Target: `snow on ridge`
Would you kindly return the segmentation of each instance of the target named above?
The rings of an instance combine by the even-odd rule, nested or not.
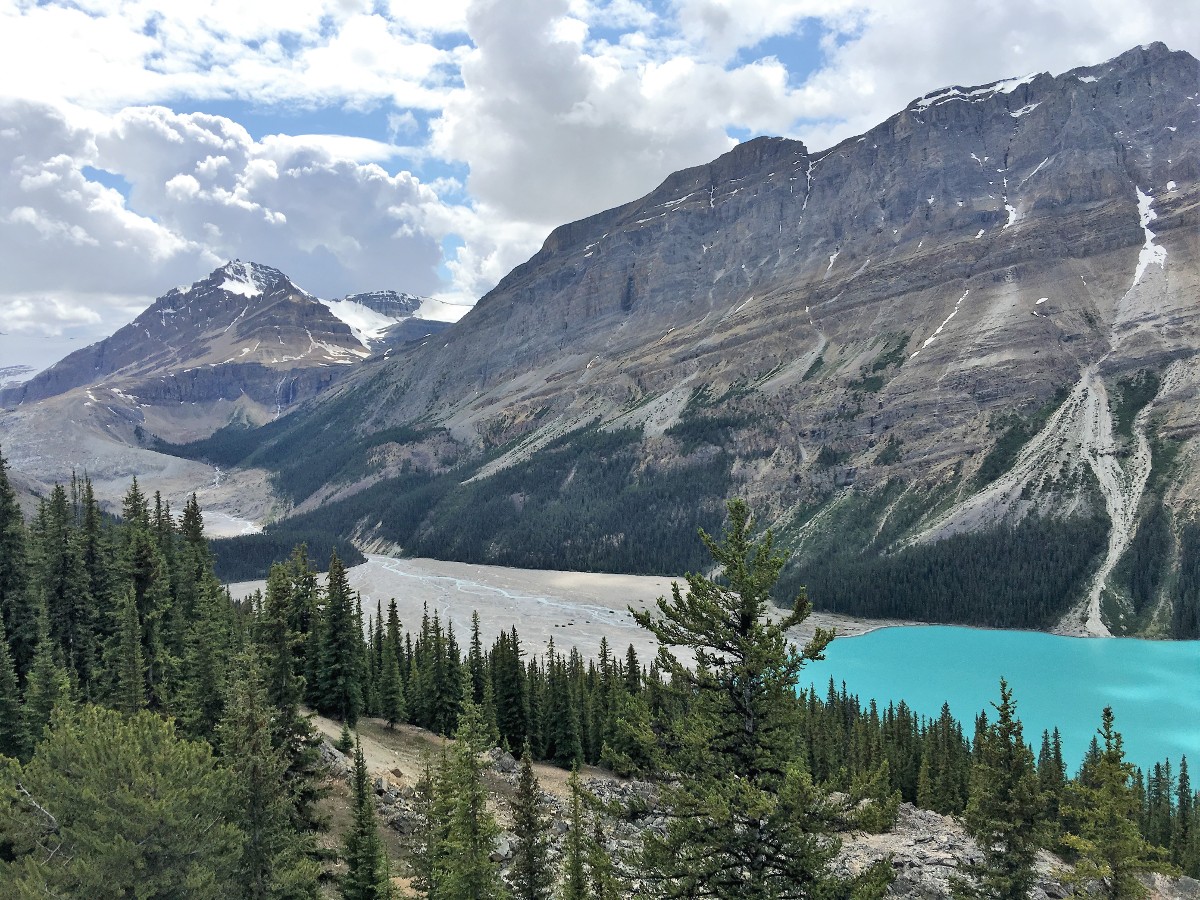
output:
[[[1154,243],[1155,233],[1149,229],[1150,223],[1158,217],[1153,208],[1153,197],[1145,193],[1139,188],[1135,186],[1138,202],[1139,221],[1145,235],[1145,242],[1140,250],[1133,285],[1137,285],[1143,276],[1147,267],[1152,263],[1156,263],[1161,267],[1165,268],[1167,253],[1165,248]]]
[[[1028,83],[1038,76],[1038,72],[974,88],[966,89],[956,86],[938,91],[919,99],[913,104],[917,108],[923,110],[935,105],[955,100],[970,102],[984,101],[998,94],[1010,93],[1020,86]]]
[[[235,261],[227,264],[220,270],[225,278],[218,288],[229,293],[236,294],[249,298],[257,297],[262,294],[266,284],[257,266],[239,261]]]
[[[357,340],[366,348],[370,348],[372,342],[379,340],[385,331],[400,320],[382,314],[360,303],[350,300],[337,300],[331,301],[321,300],[320,302],[328,308],[333,315],[349,327]]]

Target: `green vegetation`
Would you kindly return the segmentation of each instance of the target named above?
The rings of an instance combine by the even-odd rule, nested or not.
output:
[[[918,718],[902,703],[882,711],[831,685],[826,697],[796,689],[797,674],[831,639],[820,630],[803,650],[787,644],[783,630],[809,611],[803,595],[782,623],[764,615],[782,564],[769,534],[755,538],[746,505],[734,501],[723,541],[702,536],[719,574],[691,576],[653,616],[638,616],[664,646],[690,647],[701,665],[688,669],[667,648],[645,666],[632,647],[620,658],[603,641],[597,659],[585,661],[576,649],[527,654],[515,627],[486,644],[476,622],[464,645],[434,611],[404,635],[394,607],[363,611],[335,555],[322,585],[303,547],[271,568],[265,592],[235,604],[215,579],[199,506],[191,500],[180,517],[132,484],[119,523],[100,517],[86,479],[45,499],[32,525],[22,522],[0,460],[0,532],[14,556],[4,558],[4,625],[0,654],[0,894],[18,896],[313,898],[334,887],[344,898],[387,898],[391,893],[374,798],[361,752],[355,754],[349,822],[318,852],[316,803],[326,777],[303,702],[344,718],[347,748],[355,717],[374,716],[458,737],[457,744],[420,781],[415,799],[424,821],[408,864],[423,895],[437,898],[546,897],[554,881],[566,895],[608,900],[629,895],[630,876],[650,885],[650,896],[797,897],[870,898],[882,894],[890,874],[886,862],[850,879],[831,871],[837,827],[888,828],[901,798],[966,818],[997,847],[1016,848],[1012,824],[1026,822],[1020,837],[1065,852],[1115,900],[1136,894],[1132,873],[1171,862],[1188,874],[1200,874],[1200,804],[1181,761],[1177,781],[1166,761],[1146,779],[1127,765],[1108,710],[1097,742],[1073,780],[1067,778],[1057,741],[1044,734],[1036,769],[1038,814],[1028,818],[1031,760],[1004,688],[996,724],[979,718],[973,743],[946,709],[936,721]],[[479,750],[499,745],[566,766],[605,762],[657,779],[667,828],[650,832],[634,858],[610,858],[598,806],[575,779],[570,837],[561,865],[551,865],[544,850],[536,779],[526,765],[514,803],[514,818],[530,824],[516,847],[522,864],[506,885],[491,858],[498,826],[486,801]],[[901,528],[920,505],[894,484],[884,498]],[[984,853],[974,896],[994,896],[995,859]],[[845,791],[854,805],[840,813],[826,802],[829,790]]]
[[[702,551],[685,535],[720,522],[721,503],[729,487],[732,456],[722,450],[673,468],[651,464],[643,467],[636,447],[642,433],[631,429],[607,431],[592,426],[554,440],[531,458],[508,467],[481,481],[462,481],[471,474],[457,470],[438,476],[414,472],[378,483],[350,497],[288,520],[285,529],[299,533],[352,534],[362,525],[376,526],[373,533],[413,554],[470,562],[530,567],[642,573],[672,573],[702,563]],[[662,522],[679,524],[664,531]],[[265,533],[273,535],[277,528],[269,525]]]
[[[824,366],[824,359],[823,355],[819,355],[810,365],[802,377],[802,381],[807,381],[818,375]]]
[[[1065,612],[1107,544],[1108,522],[1102,513],[1068,518],[1028,516],[1015,526],[1001,526],[892,550],[892,544],[909,533],[939,498],[936,494],[922,495],[894,480],[875,492],[846,494],[802,546],[781,579],[781,589],[792,593],[805,584],[823,608],[855,615],[1016,628],[1046,627]]]
[[[261,533],[214,539],[210,541],[215,573],[223,583],[229,583],[262,579],[273,563],[288,556],[292,548],[304,544],[315,559],[327,559],[335,552],[349,567],[367,561],[361,551],[348,539],[323,530],[301,530],[293,528],[289,519]]]
[[[995,444],[985,457],[974,477],[973,485],[978,490],[992,483],[1011,468],[1025,444],[1041,430],[1070,394],[1066,387],[1060,387],[1051,399],[1027,418],[1015,412],[1000,417],[990,424],[990,428],[1001,432]]]
[[[1118,380],[1116,386],[1116,401],[1112,407],[1113,431],[1115,436],[1128,440],[1133,438],[1133,423],[1137,415],[1146,405],[1152,401],[1159,391],[1160,383],[1158,376],[1151,371],[1143,370],[1130,377]]]
[[[1113,624],[1122,623],[1121,614],[1131,613],[1124,622],[1126,633],[1145,629],[1167,586],[1173,570],[1179,562],[1172,513],[1164,501],[1180,444],[1174,441],[1151,440],[1152,466],[1142,498],[1139,504],[1137,527],[1126,551],[1111,575],[1110,586],[1115,595],[1106,593],[1106,600],[1110,598],[1114,613],[1106,616]],[[1179,636],[1172,627],[1171,636]]]
[[[786,629],[803,621],[811,610],[802,595],[784,621],[772,622],[767,616],[771,593],[785,560],[774,552],[770,531],[757,543],[751,537],[749,510],[741,500],[728,503],[730,525],[720,543],[701,531],[701,538],[722,572],[716,581],[697,574],[688,575],[686,595],[675,583],[671,601],[659,599],[657,611],[634,612],[635,619],[660,641],[659,667],[670,675],[679,711],[663,720],[663,743],[672,750],[669,769],[674,779],[661,788],[660,802],[670,811],[665,835],[646,832],[639,870],[660,896],[738,898],[753,900],[820,895],[851,895],[864,900],[882,895],[892,877],[886,860],[845,881],[829,870],[840,845],[822,827],[824,796],[795,758],[794,745],[802,711],[795,684],[806,661],[820,658],[834,633],[820,628],[802,652],[787,643]],[[695,652],[698,666],[684,666],[669,648],[682,646]]]

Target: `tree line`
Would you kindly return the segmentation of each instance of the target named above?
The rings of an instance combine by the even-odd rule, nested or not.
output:
[[[1133,873],[1151,866],[1200,874],[1200,812],[1184,761],[1139,774],[1127,762],[1109,710],[1078,772],[1069,778],[1056,734],[1044,734],[1038,754],[1025,744],[1006,685],[992,714],[978,716],[971,740],[946,709],[933,721],[916,717],[903,703],[881,711],[832,686],[824,697],[795,687],[805,662],[820,657],[832,635],[820,630],[803,649],[788,643],[785,631],[811,609],[802,592],[784,622],[766,616],[783,563],[769,533],[756,539],[746,504],[733,501],[724,538],[701,537],[720,574],[693,576],[638,621],[660,641],[660,654],[647,664],[630,649],[585,661],[576,649],[528,654],[515,627],[485,643],[477,621],[462,639],[434,613],[406,632],[393,603],[365,613],[336,552],[323,585],[303,546],[272,568],[264,592],[235,604],[213,573],[200,510],[193,497],[177,520],[166,503],[131,484],[118,522],[101,515],[87,478],[55,489],[25,525],[0,461],[0,877],[20,897],[60,892],[77,896],[314,897],[320,882],[317,742],[304,705],[354,725],[362,715],[418,726],[460,739],[443,760],[428,766],[417,791],[425,823],[411,867],[424,894],[440,898],[503,896],[621,897],[635,879],[650,896],[807,897],[814,891],[869,900],[887,887],[886,866],[845,881],[830,868],[837,849],[829,791],[848,793],[858,827],[887,828],[901,799],[963,818],[985,852],[960,887],[971,896],[1023,896],[1030,848],[1054,847],[1115,898],[1137,895]],[[553,867],[538,837],[546,814],[529,763],[538,758],[571,768],[586,762],[654,780],[667,821],[629,858],[616,859],[576,777],[563,862]],[[357,751],[351,786],[355,812],[341,851],[349,871],[338,884],[344,897],[389,897],[390,885],[364,760]],[[511,813],[518,839],[507,883],[490,857],[497,826],[481,785],[480,749],[507,746],[525,763]],[[695,663],[680,663],[672,646],[692,648]]]

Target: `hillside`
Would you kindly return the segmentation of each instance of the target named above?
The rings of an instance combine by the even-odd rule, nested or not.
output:
[[[1196,294],[1200,240],[1198,60],[1154,43],[1093,67],[933,91],[866,133],[819,153],[780,138],[756,138],[706,165],[673,174],[646,197],[554,230],[538,253],[503,279],[457,326],[401,357],[371,361],[299,413],[270,424],[251,441],[234,429],[176,451],[192,458],[266,467],[298,518],[422,554],[479,562],[637,572],[674,572],[703,562],[673,535],[719,524],[722,499],[741,494],[768,515],[795,556],[787,589],[807,583],[818,605],[851,613],[1083,632],[1200,633],[1191,513],[1196,499]]]

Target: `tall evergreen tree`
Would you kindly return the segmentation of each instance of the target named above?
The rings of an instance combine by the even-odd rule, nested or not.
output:
[[[962,867],[967,879],[959,878],[952,883],[955,896],[980,900],[1026,900],[1036,880],[1035,861],[1038,850],[1044,844],[1043,823],[1043,806],[1033,754],[1024,741],[1021,721],[1017,719],[1010,689],[1005,681],[1000,679],[1000,704],[994,704],[997,720],[986,728],[971,771],[970,794],[964,818],[968,833],[974,838],[982,856],[981,860]]]
[[[69,677],[65,669],[57,663],[44,609],[38,616],[38,631],[40,638],[27,679],[22,710],[22,726],[25,737],[25,757],[31,756],[38,742],[42,739],[44,730],[49,724],[55,708],[69,704],[71,691]]]
[[[325,612],[321,626],[317,678],[318,682],[317,705],[319,711],[344,721],[354,727],[362,710],[363,634],[344,566],[334,550],[330,562],[325,602]]]
[[[370,780],[360,743],[356,744],[352,777],[353,820],[344,842],[344,854],[348,870],[341,883],[341,894],[344,900],[388,900],[392,895],[382,843],[379,835]]]
[[[131,587],[119,605],[117,630],[110,642],[105,659],[109,682],[108,702],[114,709],[131,715],[146,707],[146,686],[145,667],[142,654],[141,629]]]
[[[1096,754],[1088,759],[1075,782],[1069,788],[1067,800],[1075,827],[1064,838],[1064,843],[1077,857],[1075,864],[1075,879],[1081,882],[1094,881],[1099,883],[1102,895],[1109,900],[1136,900],[1146,895],[1146,890],[1137,877],[1138,873],[1160,868],[1163,864],[1159,854],[1145,842],[1138,830],[1137,821],[1141,805],[1134,787],[1134,767],[1124,759],[1123,738],[1115,729],[1112,708],[1103,709]]]
[[[461,683],[464,698],[454,747],[442,775],[440,787],[448,801],[449,813],[443,847],[437,855],[433,876],[434,889],[430,891],[431,900],[497,900],[508,896],[497,864],[490,859],[500,829],[487,806],[487,795],[480,755],[487,743],[486,732],[478,706],[470,700],[470,680],[465,678]]]
[[[31,666],[38,641],[36,626],[38,605],[29,582],[26,533],[20,508],[7,475],[7,463],[0,453],[0,611],[19,685],[24,685],[26,676]]]
[[[25,747],[25,740],[21,707],[21,700],[16,677],[3,627],[3,621],[0,619],[0,757],[17,758]]]
[[[292,800],[284,777],[289,764],[283,753],[274,745],[271,724],[272,710],[256,657],[252,651],[239,660],[235,676],[230,682],[223,717],[216,731],[217,742],[233,780],[232,817],[244,836],[237,881],[246,900],[298,900],[316,897],[319,866],[311,859],[312,841],[293,827]]]
[[[752,538],[749,507],[741,500],[728,503],[730,525],[719,543],[701,530],[701,537],[722,572],[717,580],[691,573],[686,594],[675,584],[670,602],[660,597],[657,611],[634,611],[635,619],[660,642],[659,665],[688,690],[686,712],[666,723],[668,751],[664,764],[679,780],[663,789],[661,799],[671,818],[665,835],[646,834],[641,860],[644,877],[665,897],[705,896],[757,900],[855,892],[860,900],[882,895],[891,873],[877,866],[847,884],[829,870],[839,844],[829,833],[825,801],[796,758],[794,749],[800,712],[795,683],[806,661],[821,658],[833,634],[820,628],[802,651],[787,642],[785,630],[803,621],[812,609],[803,595],[795,600],[792,613],[777,623],[769,619],[770,593],[784,564],[769,531],[757,542]],[[668,648],[690,647],[697,663],[689,669]]]
[[[550,867],[549,852],[548,821],[540,794],[540,787],[532,766],[532,753],[527,741],[524,746],[516,793],[510,805],[512,829],[516,836],[510,873],[511,886],[514,900],[546,900],[550,897],[554,878]]]
[[[583,814],[583,790],[579,779],[577,767],[573,767],[569,782],[570,798],[568,830],[564,839],[560,900],[589,900],[589,887],[585,865],[587,852],[586,826]]]

